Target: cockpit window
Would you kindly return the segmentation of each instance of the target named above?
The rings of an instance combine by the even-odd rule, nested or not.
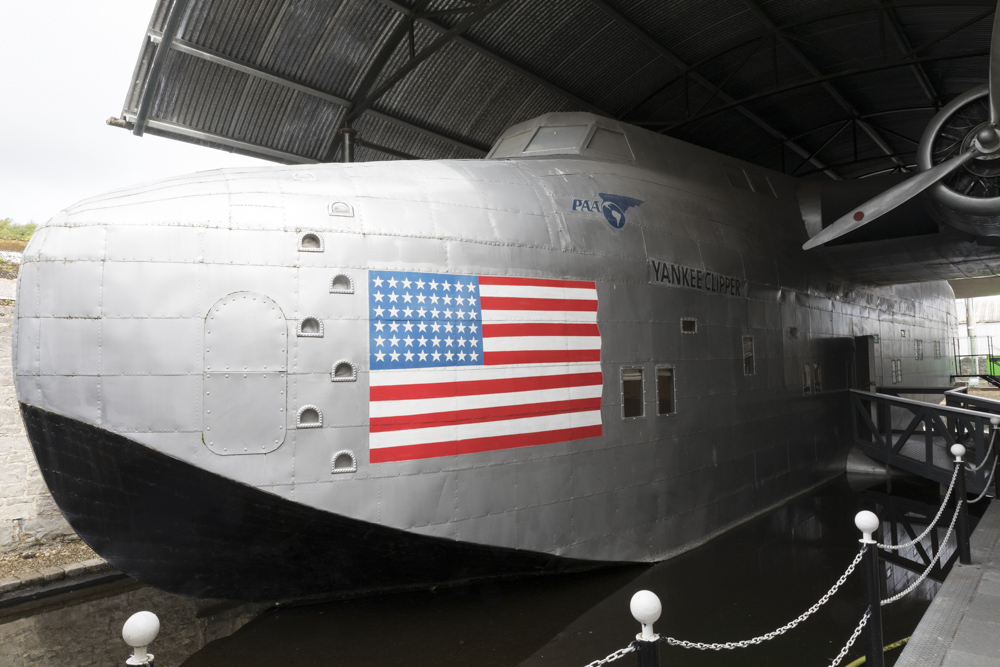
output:
[[[588,144],[586,149],[631,160],[633,157],[625,135],[623,133],[603,128],[598,126]]]
[[[564,149],[579,149],[587,134],[589,125],[576,125],[561,127],[540,127],[524,152],[526,153]]]
[[[497,158],[503,158],[512,156],[521,152],[522,149],[529,136],[535,129],[531,129],[502,139],[493,153],[492,157]]]

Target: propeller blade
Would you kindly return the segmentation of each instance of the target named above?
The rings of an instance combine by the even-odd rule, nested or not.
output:
[[[916,196],[954,171],[973,158],[982,153],[975,148],[949,159],[898,184],[870,200],[853,211],[843,216],[810,239],[803,245],[803,249],[807,250],[826,243],[867,224]]]
[[[990,122],[995,127],[1000,125],[1000,0],[995,14],[991,40],[989,76],[989,94]]]

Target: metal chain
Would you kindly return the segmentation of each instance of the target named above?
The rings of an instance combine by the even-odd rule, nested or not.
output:
[[[907,595],[914,590],[925,580],[936,563],[942,555],[945,548],[949,541],[961,509],[962,505],[961,499],[956,505],[956,510],[946,533],[938,551],[935,555],[926,569],[911,586],[896,595],[881,601],[881,606],[886,606],[898,600]]]
[[[584,666],[586,667],[599,667],[617,660],[627,654],[636,650],[635,641],[626,647],[618,650],[612,653],[603,659],[594,661]]]
[[[950,484],[939,509],[936,515],[929,523],[926,530],[913,540],[904,544],[892,545],[877,543],[877,547],[884,550],[898,550],[916,545],[922,540],[935,528],[945,509],[955,486],[958,474],[962,467],[955,464],[953,475]]]
[[[971,505],[980,502],[984,498],[992,483],[997,469],[997,460],[995,459],[990,473],[984,486],[983,490],[979,496],[973,500],[966,501]]]
[[[751,645],[757,645],[781,635],[794,628],[813,614],[835,594],[840,587],[844,584],[861,560],[867,549],[867,543],[861,549],[853,561],[844,573],[822,598],[805,612],[797,618],[778,629],[752,639],[726,643],[709,643],[691,642],[670,637],[661,637],[661,640],[671,645],[702,650],[730,650],[738,648],[745,648]]]
[[[856,628],[847,642],[838,655],[831,664],[830,667],[837,667],[846,655],[849,650],[856,640],[865,626],[871,615],[871,609],[869,608],[863,616],[859,624]]]
[[[967,464],[966,467],[970,472],[976,472],[982,468],[986,463],[989,459],[993,449],[996,438],[997,431],[998,430],[994,429],[987,452],[982,461],[978,466],[972,466]]]

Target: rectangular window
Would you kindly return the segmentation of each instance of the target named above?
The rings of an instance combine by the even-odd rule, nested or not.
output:
[[[743,362],[744,376],[751,376],[755,374],[753,338],[752,336],[743,336],[742,339]]]
[[[673,369],[660,367],[656,369],[657,407],[657,415],[664,415],[675,413],[674,400],[674,382]]]
[[[621,373],[622,407],[622,414],[623,418],[627,418],[642,417],[644,408],[643,401],[643,369],[639,368],[622,368]]]
[[[803,395],[807,396],[811,395],[813,386],[812,377],[812,366],[807,363],[803,365]]]
[[[822,369],[821,364],[813,364],[813,394],[819,394],[823,392]]]
[[[681,329],[682,333],[689,334],[693,334],[697,333],[697,320],[693,318],[682,318],[680,322],[681,322]]]
[[[941,345],[941,341],[934,341],[934,359],[940,359],[942,355],[941,349],[942,349]]]

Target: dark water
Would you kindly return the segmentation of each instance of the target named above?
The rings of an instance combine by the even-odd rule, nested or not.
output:
[[[628,644],[639,630],[627,607],[634,591],[648,588],[659,595],[665,608],[655,630],[677,638],[707,642],[743,640],[775,629],[807,610],[836,580],[858,552],[859,534],[852,521],[857,511],[885,502],[876,489],[858,493],[843,477],[688,553],[658,565],[608,569],[580,575],[501,582],[266,610],[187,599],[133,585],[0,617],[0,665],[121,665],[129,653],[120,636],[122,623],[132,613],[145,608],[161,616],[162,633],[151,647],[158,667],[373,665],[418,667],[424,665],[541,666],[580,667]],[[813,617],[788,634],[760,646],[728,652],[703,652],[664,646],[663,665],[826,666],[842,647],[862,615],[859,577],[855,574],[840,592]],[[885,643],[910,635],[940,584],[928,581],[909,597],[883,610]],[[883,585],[891,594],[915,577],[906,567],[884,563]],[[910,488],[907,493],[936,503],[936,486]],[[842,665],[864,654],[860,639]],[[614,664],[635,666],[634,654]],[[899,651],[889,654],[891,665]]]

